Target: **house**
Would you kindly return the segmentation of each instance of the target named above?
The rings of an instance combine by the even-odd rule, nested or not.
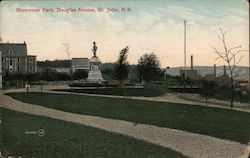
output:
[[[72,58],[72,71],[75,72],[79,70],[84,70],[89,71],[90,67],[89,60],[88,58]]]
[[[195,80],[199,80],[200,77],[197,70],[180,70],[180,75],[186,78],[186,79]]]
[[[204,79],[207,81],[212,81],[216,82],[216,75],[214,74],[205,74]]]
[[[49,71],[53,72],[60,73],[70,74],[71,72],[70,70],[71,60],[55,60],[53,61],[47,60],[43,61],[37,61],[37,71],[41,73],[49,70]]]
[[[217,76],[216,71],[216,64],[214,64],[214,73],[209,74],[205,74],[205,77],[204,75],[205,80],[210,81],[214,81],[215,83],[217,79],[216,74]]]
[[[226,66],[224,66],[224,71],[223,75],[217,78],[217,84],[221,86],[230,86],[231,82],[231,80],[229,76],[226,72]]]
[[[34,55],[28,55],[27,52],[27,46],[25,42],[23,43],[10,43],[6,42],[8,43],[0,43],[0,50],[2,53],[1,62],[3,71],[9,71],[10,73],[15,72],[28,73],[32,73],[37,72],[36,56]]]
[[[192,69],[188,70],[182,70],[181,68],[180,72],[180,76],[184,77],[186,79],[195,80],[199,80],[200,78],[200,74],[199,76],[198,71],[193,69],[193,55],[191,55],[191,67],[190,68]]]
[[[250,85],[248,80],[235,80],[234,82],[234,86],[240,89],[244,88],[249,89],[249,85]]]

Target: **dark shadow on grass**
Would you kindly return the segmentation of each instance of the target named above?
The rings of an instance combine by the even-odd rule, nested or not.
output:
[[[186,157],[172,150],[148,143],[117,134],[107,132],[102,130],[81,125],[43,117],[35,116],[18,112],[16,112],[0,108],[1,118],[2,121],[1,126],[1,150],[3,157],[11,156],[27,158],[34,157],[40,158],[44,157],[49,158],[78,158],[82,157],[87,158],[131,158],[139,158],[152,157],[167,158],[165,157],[174,158],[182,158]],[[45,135],[41,137],[34,133],[41,129],[45,130]],[[33,134],[27,134],[27,131],[33,131]]]

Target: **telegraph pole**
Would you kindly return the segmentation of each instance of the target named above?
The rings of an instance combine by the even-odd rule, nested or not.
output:
[[[184,67],[185,73],[185,80],[186,78],[186,19],[184,22],[184,66],[185,68]]]
[[[186,20],[184,20],[184,89],[186,86]]]
[[[249,88],[249,93],[250,91],[250,34],[249,36],[249,51],[248,49],[249,55],[249,81],[248,79],[249,86],[248,84]],[[250,19],[250,7],[248,4],[249,8],[248,7],[249,10],[249,21]],[[250,94],[249,96],[249,104],[250,102]]]

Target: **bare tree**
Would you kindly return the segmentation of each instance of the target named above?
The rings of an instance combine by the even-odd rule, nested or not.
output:
[[[214,53],[216,53],[219,57],[215,59],[223,59],[227,64],[229,69],[230,77],[231,96],[231,100],[230,103],[231,109],[233,109],[234,95],[234,81],[235,77],[239,74],[236,72],[236,68],[237,66],[240,62],[244,56],[239,54],[241,53],[249,50],[242,50],[241,47],[242,47],[241,45],[229,48],[227,45],[225,37],[227,32],[228,31],[223,31],[220,27],[221,36],[218,36],[219,40],[221,40],[221,41],[223,45],[223,48],[220,52],[217,48],[213,47],[212,48],[214,49]]]
[[[63,43],[63,44],[65,48],[64,50],[68,57],[68,60],[70,60],[70,56],[72,53],[71,49],[70,48],[69,43]]]
[[[71,51],[69,43],[63,43],[63,44],[65,48],[64,50],[67,55],[69,61],[69,63],[71,59],[72,49]],[[72,81],[73,79],[72,66],[70,63],[70,75]],[[72,87],[71,88],[72,90]]]

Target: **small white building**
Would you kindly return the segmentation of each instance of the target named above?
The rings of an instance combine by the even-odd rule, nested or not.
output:
[[[55,68],[51,68],[51,70],[56,72],[59,73],[63,73],[70,74],[70,68],[65,67],[67,68],[63,67],[57,67]]]
[[[72,71],[75,72],[78,70],[84,70],[89,71],[90,69],[89,59],[87,58],[72,58]]]

